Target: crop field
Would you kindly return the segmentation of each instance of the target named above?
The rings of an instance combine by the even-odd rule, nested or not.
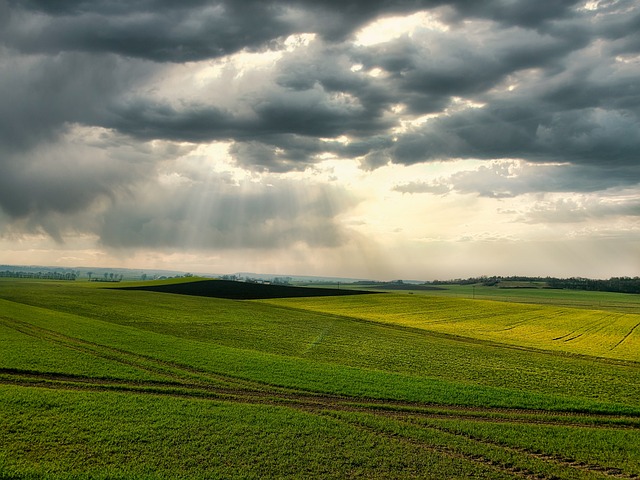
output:
[[[639,313],[631,307],[623,311],[615,305],[634,303],[611,294],[569,306],[559,302],[521,303],[462,297],[444,292],[396,293],[247,300],[110,288],[96,283],[0,279],[0,478],[103,479],[236,478],[404,478],[575,479],[640,478],[640,392]]]
[[[271,304],[337,315],[344,315],[381,323],[385,323],[510,344],[516,346],[530,347],[623,360],[640,361],[640,313],[624,313],[607,309],[592,303],[583,308],[525,304],[501,301],[417,295],[407,296],[378,295],[365,298],[355,296],[342,298],[269,300]]]

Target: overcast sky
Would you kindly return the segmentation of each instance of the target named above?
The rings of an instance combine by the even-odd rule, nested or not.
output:
[[[128,1],[100,0],[0,0],[0,263],[173,269],[207,273],[255,272],[388,279],[438,279],[484,275],[536,275],[602,277],[640,274],[640,0],[499,0],[329,0],[150,0]]]

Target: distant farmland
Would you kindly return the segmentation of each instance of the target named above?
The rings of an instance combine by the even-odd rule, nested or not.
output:
[[[634,297],[579,297],[581,305],[538,305],[502,301],[457,297],[457,290],[350,295],[315,297],[265,298],[243,284],[226,284],[228,298],[194,295],[197,289],[211,290],[212,285],[175,281],[135,285],[137,289],[118,289],[92,283],[2,279],[0,291],[0,478],[160,478],[393,478],[586,479],[637,478],[640,474],[640,356],[637,346],[640,320]],[[172,296],[156,290],[161,286],[171,289]],[[267,285],[255,287],[276,292]]]

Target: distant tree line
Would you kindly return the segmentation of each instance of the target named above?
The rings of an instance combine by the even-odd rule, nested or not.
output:
[[[219,277],[222,280],[243,282],[247,283],[264,284],[287,285],[291,285],[292,277],[274,277],[269,279],[261,278],[254,278],[246,276],[245,277],[238,275],[232,274],[234,275],[223,275]]]
[[[640,293],[640,277],[612,277],[608,279],[593,279],[578,277],[565,278],[545,277],[507,276],[508,277],[496,276],[489,277],[483,276],[463,279],[445,280],[446,281],[436,280],[427,283],[433,285],[462,285],[481,284],[485,286],[495,286],[500,287],[501,282],[529,282],[533,284],[539,284],[540,288],[563,289],[581,290],[590,291],[602,291],[622,293]]]
[[[102,276],[92,277],[93,272],[86,272],[90,282],[119,282],[123,280],[123,276],[121,273],[120,275],[112,273],[105,272]]]
[[[613,277],[607,280],[598,280],[582,278],[556,279],[548,279],[549,288],[558,288],[582,290],[593,291],[603,291],[625,293],[640,293],[640,277]]]
[[[77,277],[77,273],[66,272],[68,273],[48,272],[35,272],[13,271],[7,271],[0,271],[0,277],[7,278],[20,278],[37,279],[58,280],[62,280],[75,281]]]

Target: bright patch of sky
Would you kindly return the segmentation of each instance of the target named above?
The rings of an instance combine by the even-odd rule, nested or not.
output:
[[[363,28],[355,34],[355,45],[364,46],[370,46],[388,42],[396,39],[404,35],[411,37],[416,30],[421,29],[427,29],[447,32],[450,28],[445,24],[440,22],[436,16],[426,12],[419,12],[412,15],[404,16],[394,16],[380,19],[373,22]]]

